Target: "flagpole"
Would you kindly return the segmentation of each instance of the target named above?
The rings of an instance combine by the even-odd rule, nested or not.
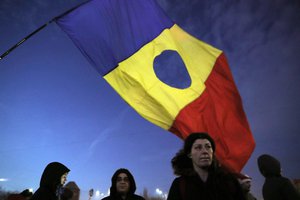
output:
[[[37,29],[21,40],[16,44],[13,46],[0,56],[0,60],[4,58],[6,56],[12,51],[23,43],[32,36],[44,28],[50,23],[53,21],[50,21],[48,22]]]
[[[25,37],[13,46],[0,56],[0,60],[1,60],[5,57],[11,52],[27,40],[34,35],[46,27],[46,26],[54,21],[59,18],[67,14],[77,8],[83,4],[87,2],[87,1],[84,2],[74,7],[59,15],[55,17],[46,23],[41,26],[31,33]]]

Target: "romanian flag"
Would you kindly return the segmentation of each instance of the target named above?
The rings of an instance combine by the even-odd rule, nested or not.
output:
[[[87,2],[65,15],[56,19],[57,23],[67,34],[91,64],[118,93],[121,97],[141,115],[148,120],[161,127],[172,132],[184,140],[191,132],[208,132],[214,139],[217,145],[216,156],[223,165],[232,171],[239,172],[247,162],[255,146],[253,138],[242,106],[242,102],[223,52],[195,38],[187,33],[166,16],[155,0],[92,0]],[[172,52],[179,55],[190,77],[191,83],[187,88],[177,88],[165,83],[158,78],[153,66],[154,60],[165,52]]]

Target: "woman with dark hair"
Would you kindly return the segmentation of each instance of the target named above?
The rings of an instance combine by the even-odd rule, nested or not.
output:
[[[135,181],[133,176],[129,171],[129,170],[123,168],[119,168],[113,175],[111,179],[110,195],[109,196],[102,199],[103,200],[145,200],[144,198],[138,195],[134,194],[136,190],[136,186]]]
[[[235,176],[224,169],[220,166],[214,154],[216,147],[213,139],[206,133],[191,133],[185,140],[183,148],[179,151],[171,161],[174,172],[174,174],[179,176],[173,182],[170,188],[167,200],[241,200],[245,200],[241,187]]]

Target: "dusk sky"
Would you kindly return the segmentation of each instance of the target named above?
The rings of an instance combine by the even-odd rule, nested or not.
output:
[[[158,127],[141,117],[127,104],[122,99],[96,71],[87,61],[68,37],[55,23],[51,23],[12,52],[0,62],[0,188],[10,191],[21,191],[27,188],[38,189],[41,174],[48,163],[54,161],[61,162],[71,169],[67,181],[75,181],[81,189],[81,199],[88,199],[87,191],[92,188],[106,194],[110,186],[110,179],[115,170],[122,167],[130,169],[137,183],[137,193],[141,194],[145,187],[153,196],[157,187],[166,194],[174,178],[170,162],[174,155],[182,145],[182,140],[173,134]],[[192,35],[224,51],[227,57],[236,84],[242,98],[245,111],[257,146],[242,172],[252,177],[252,192],[259,200],[264,179],[258,170],[256,161],[258,156],[265,153],[273,155],[281,161],[284,176],[291,179],[300,178],[300,63],[300,1],[296,0],[208,0],[159,0],[158,2],[170,18]],[[0,55],[27,35],[48,21],[82,2],[82,0],[25,0],[0,0]]]

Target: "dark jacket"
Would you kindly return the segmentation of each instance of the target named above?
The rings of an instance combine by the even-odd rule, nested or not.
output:
[[[58,200],[60,195],[59,193],[61,186],[62,186],[60,182],[61,180],[61,176],[66,173],[70,171],[67,167],[60,163],[56,162],[51,162],[53,163],[48,164],[44,170],[40,182],[40,186],[36,192],[34,194],[31,199],[32,200]]]
[[[290,180],[286,178],[281,176],[281,169],[280,162],[275,158],[269,155],[265,154],[261,155],[258,159],[258,166],[261,173],[265,178],[265,181],[262,189],[263,195],[264,200],[300,200],[300,196],[296,189]]]
[[[132,194],[128,196],[127,195],[126,200],[145,200],[144,198],[138,195]],[[114,196],[109,196],[102,199],[103,200],[124,200],[120,197],[122,196],[116,196],[112,197]]]
[[[179,177],[174,180],[169,191],[167,200],[225,200],[223,199],[230,200],[245,200],[245,198],[241,188],[238,182],[235,177],[230,174],[220,174],[216,176],[213,174],[209,174],[207,181],[203,182],[199,176],[195,173],[194,175],[184,175]]]
[[[212,164],[208,170],[208,177],[205,183],[194,170],[191,159],[187,157],[183,151],[180,151],[172,160],[172,164],[175,174],[180,177],[175,178],[170,188],[167,200],[246,200],[241,187],[236,177],[232,174],[228,172],[224,169],[220,167],[215,157]]]
[[[110,196],[104,198],[101,200],[120,200],[122,199],[120,195],[118,193],[116,187],[117,179],[119,174],[122,173],[128,174],[127,175],[129,180],[130,186],[129,190],[127,194],[126,200],[145,200],[144,198],[138,195],[134,194],[136,190],[136,184],[133,176],[129,171],[129,170],[122,168],[120,168],[114,173],[111,179]]]

